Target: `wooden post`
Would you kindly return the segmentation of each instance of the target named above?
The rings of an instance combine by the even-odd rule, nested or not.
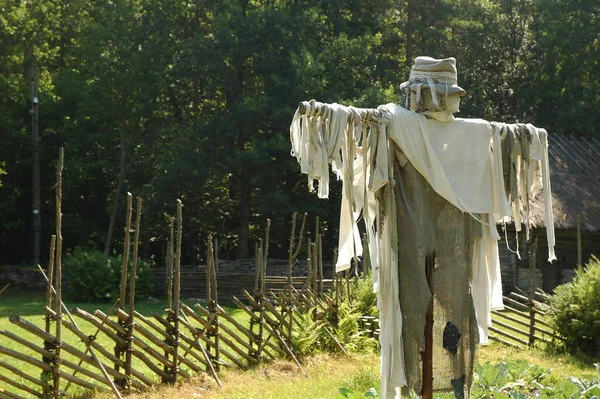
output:
[[[207,272],[209,277],[207,283],[207,291],[210,293],[208,297],[208,309],[211,315],[211,322],[206,334],[209,338],[214,336],[214,357],[216,361],[215,367],[217,371],[220,369],[220,359],[219,336],[219,326],[217,304],[218,293],[217,292],[217,285],[214,261],[214,253],[212,245],[212,239],[210,236],[208,241]]]
[[[262,246],[261,239],[259,239],[259,243],[255,243],[255,276],[254,293],[257,294],[261,283],[260,282],[261,270],[262,256],[261,252]]]
[[[56,235],[51,235],[51,241],[49,259],[48,275],[47,280],[46,307],[51,309],[52,298],[54,289],[52,284],[54,276],[54,268],[56,245]],[[51,377],[51,373],[44,371],[41,378],[42,384],[42,391],[43,398],[50,398],[51,396],[49,381]],[[46,313],[45,318],[45,331],[50,334],[52,317],[50,314]],[[49,350],[47,351],[53,350],[52,344],[48,341],[44,341],[44,349]],[[52,359],[51,358],[44,356],[42,361],[50,366]]]
[[[577,270],[581,270],[583,266],[582,261],[582,252],[581,231],[581,216],[578,212],[577,217]]]
[[[130,277],[129,308],[129,316],[127,322],[126,354],[125,363],[125,379],[121,384],[121,388],[126,391],[130,391],[130,383],[132,372],[132,344],[134,329],[135,297],[137,265],[138,257],[139,237],[141,224],[142,200],[138,196],[136,207],[136,219],[132,265],[130,273]]]
[[[32,246],[33,252],[33,264],[40,264],[41,250],[41,204],[40,173],[40,154],[39,117],[38,77],[35,57],[33,54],[33,49],[31,49],[32,56],[30,61],[31,95],[31,108],[32,146],[33,150],[32,157],[32,191],[33,195],[32,204],[32,210],[33,218],[32,222],[33,238]]]
[[[218,237],[215,237],[214,239],[214,243],[213,247],[214,249],[215,267],[215,271],[218,275],[220,267],[219,255],[218,251],[219,247]]]
[[[363,254],[362,261],[362,272],[363,278],[366,278],[367,274],[371,267],[370,262],[370,257],[368,241],[366,232],[364,233],[362,237]]]
[[[64,148],[60,147],[57,171],[56,206],[56,237],[57,242],[56,247],[55,265],[56,269],[56,281],[55,285],[56,289],[56,332],[55,337],[56,339],[55,354],[53,361],[53,378],[54,398],[57,399],[61,398],[60,385],[60,364],[61,344],[62,310],[61,306],[62,302],[62,248],[63,244],[62,231],[62,173],[64,165]]]
[[[263,260],[262,265],[263,275],[266,274],[266,269],[268,258],[269,245],[270,235],[271,220],[267,218],[267,224],[265,234],[264,245],[263,256]],[[264,280],[263,278],[263,283],[262,285],[264,286]],[[262,289],[264,295],[264,287]]]
[[[128,268],[130,245],[131,222],[132,214],[132,195],[128,191],[127,196],[126,225],[125,227],[124,246],[122,260],[122,268],[120,288],[119,304],[119,308],[124,311],[125,307],[125,302],[127,282]]]
[[[253,296],[256,302],[260,304],[262,303],[262,283],[261,279],[262,275],[262,270],[263,256],[262,252],[263,242],[261,238],[255,246],[255,257],[256,269],[255,282]],[[260,342],[262,337],[259,333],[255,333],[255,327],[258,323],[258,328],[260,333],[260,319],[257,324],[256,317],[251,317],[250,322],[250,327],[249,329],[252,335],[249,339],[250,348],[248,354],[258,363],[260,360]],[[253,316],[260,311],[257,307],[253,306],[252,309]],[[256,344],[256,350],[254,347]]]
[[[310,238],[307,238],[307,256],[306,260],[307,268],[307,278],[306,285],[308,288],[308,292],[311,292],[313,288],[312,286],[313,284],[313,259],[312,255],[313,245],[311,242]]]
[[[292,284],[292,275],[293,265],[297,258],[302,247],[303,235],[305,225],[307,217],[306,213],[304,214],[302,223],[297,240],[296,237],[296,226],[297,214],[294,212],[292,219],[292,228],[289,241],[289,250],[287,282],[286,290],[287,292],[287,303],[283,304],[286,308],[282,313],[287,312],[289,319],[289,326],[288,335],[286,339],[288,345],[291,345],[292,339],[293,321],[293,312],[294,302],[292,293],[293,289]],[[299,245],[295,245],[296,241]]]
[[[322,298],[324,293],[323,280],[323,265],[322,236],[320,233],[317,238],[318,238],[318,267],[319,289],[319,298]]]
[[[170,216],[169,221],[170,221],[169,238],[167,253],[167,308],[171,310],[173,309],[173,280],[174,246],[174,218]]]
[[[124,311],[125,307],[128,276],[128,268],[130,248],[131,223],[132,215],[132,195],[128,191],[127,195],[126,218],[124,240],[124,245],[122,259],[122,265],[118,305],[119,309]],[[127,348],[116,343],[115,342],[114,354],[117,359],[122,360],[123,354],[126,353]],[[127,383],[124,379],[115,379],[113,382],[123,389]],[[119,372],[119,363],[115,362],[113,366],[114,370]],[[126,333],[119,337],[126,341],[127,338]],[[125,328],[126,328],[125,323],[118,321]]]
[[[433,276],[435,265],[435,252],[426,257],[425,270],[427,281],[431,294],[430,301],[426,316],[426,322],[424,334],[425,336],[425,348],[424,352],[421,352],[423,365],[422,394],[422,399],[433,399],[433,326],[434,322],[433,313],[434,295],[432,287],[433,287]]]
[[[535,282],[536,260],[538,245],[538,237],[535,237],[535,239],[530,247],[529,260],[529,297],[530,315],[529,346],[533,346],[535,339],[535,307],[534,303],[535,295]]]
[[[311,244],[312,248],[311,252],[312,258],[312,292],[315,299],[315,306],[316,304],[316,300],[318,297],[318,259],[317,242],[314,242]]]
[[[171,371],[172,378],[172,382],[175,383],[177,379],[179,364],[178,347],[180,314],[181,274],[181,259],[182,237],[182,225],[183,221],[182,212],[182,203],[178,198],[177,203],[177,241],[176,252],[174,262],[174,276],[173,317],[174,330],[173,333],[174,338],[173,349],[173,367]]]

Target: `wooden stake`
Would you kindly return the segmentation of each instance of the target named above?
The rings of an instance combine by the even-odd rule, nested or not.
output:
[[[582,252],[581,231],[581,214],[578,213],[577,216],[577,268],[578,270],[582,270],[583,265],[582,260]]]
[[[132,217],[132,194],[128,192],[127,195],[126,223],[125,229],[124,246],[122,260],[122,269],[120,286],[119,307],[121,310],[125,310],[125,300],[127,283],[128,267],[130,248],[131,221]]]
[[[56,235],[52,235],[50,248],[48,272],[48,277],[44,274],[43,269],[40,268],[41,272],[46,278],[47,283],[46,302],[46,307],[51,308],[53,293],[55,292],[52,284],[54,276],[54,266],[56,251]],[[52,374],[48,372],[43,372],[41,381],[43,382],[42,387],[42,394],[44,398],[50,398],[51,395],[49,382]],[[45,314],[45,331],[50,333],[52,320],[50,314]],[[52,363],[53,354],[50,356],[44,356],[43,361],[48,364]],[[51,344],[47,342],[43,342],[45,347],[50,348]]]
[[[435,265],[435,252],[429,256],[426,256],[425,272],[428,285],[431,292],[431,296],[426,316],[426,323],[424,332],[425,338],[425,348],[424,352],[421,352],[423,364],[422,399],[433,399],[433,326],[434,322],[433,315],[434,293],[433,292],[433,276]]]
[[[172,378],[172,382],[176,384],[179,368],[179,364],[180,360],[178,354],[179,332],[180,311],[181,277],[181,257],[183,221],[182,210],[183,206],[181,200],[177,199],[177,240],[176,253],[174,261],[174,288],[173,311],[173,324],[174,328],[173,335],[174,340],[173,347],[173,367],[171,371]]]
[[[529,345],[529,346],[533,346],[535,339],[535,302],[534,304],[535,296],[535,280],[536,262],[538,243],[538,237],[535,237],[530,247],[529,262],[529,271],[530,275],[529,288],[529,295],[530,317]]]
[[[53,290],[52,283],[54,276],[54,264],[55,260],[56,240],[56,235],[52,235],[51,238],[49,258],[48,274],[47,281],[46,305],[46,306],[51,308],[51,303],[53,294]],[[47,331],[49,331],[49,327],[47,327]]]
[[[131,380],[132,372],[132,344],[134,329],[135,296],[136,286],[137,263],[138,259],[139,236],[141,227],[142,200],[138,196],[136,206],[136,220],[134,238],[134,243],[132,264],[130,272],[129,283],[130,292],[129,293],[129,317],[127,321],[127,334],[126,343],[127,347],[125,355],[125,379],[122,383],[122,389],[126,391],[130,391],[130,386],[129,381]]]
[[[255,276],[254,293],[257,293],[259,288],[260,277],[261,271],[261,263],[262,257],[259,253],[259,249],[260,247],[259,243],[255,243]]]
[[[122,399],[120,394],[110,377],[108,373],[100,361],[96,356],[91,346],[99,331],[98,329],[93,336],[87,336],[88,340],[86,343],[86,352],[84,353],[90,352],[90,354],[101,370],[106,379],[105,381],[111,388],[117,398]],[[61,306],[67,315],[72,324],[65,323],[65,327],[71,331],[76,330],[75,334],[79,333],[83,334],[64,303],[65,302],[61,302]],[[51,294],[57,292],[51,284],[51,280],[44,272],[42,268],[38,265],[39,269],[49,286],[49,290]],[[56,318],[56,312],[53,311],[50,306],[45,306],[46,320],[50,320],[52,318]],[[64,391],[67,391],[72,381],[68,381]],[[44,360],[52,358],[44,353]],[[83,360],[80,360],[77,367],[81,366]],[[117,302],[114,303],[109,313],[112,311]],[[46,332],[50,333],[48,326],[46,326]],[[45,342],[45,346],[51,343]],[[76,370],[73,376],[78,372]],[[103,352],[106,357],[108,355]],[[44,390],[45,392],[45,387],[43,385]]]
[[[174,218],[170,216],[170,224],[169,239],[167,253],[167,308],[171,310],[173,309],[172,303],[173,297],[173,277],[174,255]]]
[[[56,266],[56,330],[55,339],[56,337],[55,357],[53,360],[53,377],[54,399],[60,399],[60,361],[61,341],[62,303],[62,248],[63,244],[62,231],[62,173],[64,165],[64,148],[61,147],[59,151],[59,157],[56,176],[57,178],[56,201],[56,235],[57,239],[55,260]]]
[[[268,258],[269,245],[270,235],[271,220],[267,218],[267,224],[265,233],[264,244],[263,256],[262,269],[262,273],[261,271],[262,276],[266,276],[266,270]],[[264,294],[265,290],[265,284],[264,277],[263,277],[261,285],[261,290]]]

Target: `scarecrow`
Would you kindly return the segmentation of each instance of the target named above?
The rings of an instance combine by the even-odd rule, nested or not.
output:
[[[313,101],[301,103],[293,118],[290,130],[292,150],[308,180],[309,191],[317,190],[319,198],[329,198],[329,166],[343,183],[340,218],[338,272],[349,268],[353,259],[363,256],[358,223],[364,223],[380,313],[382,399],[407,396],[413,391],[430,398],[433,391],[452,391],[457,398],[469,398],[476,343],[487,344],[492,310],[503,308],[496,224],[513,217],[518,233],[523,227],[529,231],[529,202],[542,188],[545,199],[549,260],[555,259],[547,132],[528,124],[509,124],[454,117],[466,92],[457,83],[455,58],[439,59],[417,56],[408,81],[401,84],[401,104],[387,104],[374,109],[363,109]]]

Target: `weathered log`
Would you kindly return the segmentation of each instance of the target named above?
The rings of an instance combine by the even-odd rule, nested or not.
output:
[[[0,391],[0,399],[29,399],[24,397],[13,393],[9,391],[3,390],[5,391]]]
[[[121,367],[125,366],[124,365],[124,361],[115,357],[114,354],[109,351],[85,334],[81,331],[77,329],[74,325],[70,323],[65,321],[62,325],[75,335],[83,342],[86,347],[92,347],[113,363],[117,364]]]
[[[98,391],[108,393],[110,393],[110,391],[104,388],[98,386],[94,384],[81,379],[72,375],[61,370],[60,373],[60,377],[67,381],[83,387],[93,391]]]
[[[0,345],[0,353],[8,356],[25,362],[29,364],[37,367],[41,369],[46,372],[52,372],[52,367],[45,363],[30,356],[22,354],[13,350]]]
[[[34,351],[47,358],[52,358],[54,354],[47,350],[38,346],[19,336],[9,331],[4,330],[0,330],[0,334],[5,336],[11,340]]]
[[[220,321],[217,321],[218,324],[220,329],[225,332],[233,339],[245,348],[249,350],[253,349],[252,348],[248,343],[241,338],[234,332]],[[196,306],[203,311],[208,311],[200,306]],[[217,312],[221,315],[223,314],[220,312],[218,306],[217,308]]]
[[[57,343],[56,338],[52,335],[23,318],[18,315],[14,314],[14,315],[10,316],[9,321],[14,324],[27,331],[37,336],[45,341],[55,344]]]
[[[106,327],[106,320],[101,321],[93,315],[79,308],[72,309],[72,314],[76,315],[89,323],[93,325],[114,341],[118,346],[125,346],[125,341],[118,335],[110,329]]]
[[[238,358],[225,349],[221,349],[221,353],[239,367],[244,369],[248,367],[241,362],[240,362]],[[208,324],[208,322],[204,320],[198,315],[192,312],[188,315],[198,322],[205,328]],[[200,333],[196,335],[208,344],[214,344],[206,336],[204,333],[200,334]],[[180,321],[191,330],[199,330],[191,325],[192,324],[187,323],[183,320]]]
[[[9,378],[8,377],[1,374],[0,375],[0,381],[2,381],[9,385],[14,387],[22,391],[24,391],[34,396],[42,398],[40,397],[44,396],[39,392],[31,388],[19,383],[13,379]]]
[[[180,332],[179,334],[179,338],[184,341],[186,345],[179,344],[185,352],[179,355],[185,358],[188,353],[205,366],[207,365],[203,357],[198,354],[191,349],[198,349],[198,344]],[[172,328],[168,321],[161,316],[157,313],[153,311],[153,317],[166,328]]]
[[[23,372],[15,367],[2,361],[0,361],[0,367],[2,367],[10,371],[14,374],[23,379],[41,387],[43,384],[41,380]]]
[[[515,337],[515,336],[505,332],[492,326],[490,326],[489,329],[490,331],[500,335],[504,336],[513,340],[526,346],[528,346],[528,342],[525,341],[521,339]]]
[[[258,321],[258,316],[255,314],[247,307],[236,297],[232,297],[232,302],[252,318]],[[281,356],[285,356],[287,354],[283,350],[269,341],[265,340],[266,344],[269,348],[273,350]],[[269,334],[273,335],[271,326],[266,323],[263,325]]]
[[[141,334],[155,345],[173,357],[177,356],[179,362],[183,363],[191,369],[197,372],[201,372],[202,370],[198,365],[187,359],[177,354],[173,347],[170,346],[165,342],[156,337],[152,332],[142,326],[138,323],[136,323],[133,328]],[[168,334],[153,324],[146,318],[142,316],[139,319],[167,338]],[[119,309],[117,311],[117,315],[121,320],[128,319],[128,315]],[[180,369],[178,373],[185,377],[189,377],[188,373]]]

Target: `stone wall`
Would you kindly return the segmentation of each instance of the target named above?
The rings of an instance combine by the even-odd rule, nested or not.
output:
[[[255,261],[250,259],[231,261],[220,261],[217,270],[217,281],[219,296],[224,299],[230,299],[232,295],[241,295],[244,289],[251,292],[254,286],[255,272]],[[44,292],[47,286],[42,273],[37,269],[27,267],[3,266],[0,269],[0,288],[9,283],[11,287]],[[206,286],[206,265],[181,265],[181,297],[186,298],[194,297],[201,298],[205,296]],[[287,276],[288,261],[279,259],[269,259],[267,263],[267,276]],[[156,296],[166,295],[166,266],[156,266],[154,269]],[[306,261],[296,263],[293,267],[293,277],[306,276]],[[331,278],[333,273],[333,262],[324,262],[324,278]],[[62,285],[64,289],[69,282],[65,280]]]
[[[35,269],[29,267],[7,266],[0,266],[0,289],[9,283],[11,288],[17,288],[35,291],[46,291],[47,284],[41,272],[37,268]]]
[[[217,290],[220,298],[227,301],[234,295],[239,297],[246,290],[252,293],[254,285],[256,267],[254,258],[234,261],[220,261],[217,268]],[[181,265],[181,298],[204,298],[206,294],[206,265]],[[288,271],[288,261],[279,259],[268,259],[266,272],[268,276],[286,276]],[[158,296],[166,295],[167,275],[165,266],[155,267],[155,285]],[[306,261],[296,263],[293,267],[293,277],[306,276]],[[329,279],[333,277],[333,262],[324,262],[323,270],[324,278]]]

